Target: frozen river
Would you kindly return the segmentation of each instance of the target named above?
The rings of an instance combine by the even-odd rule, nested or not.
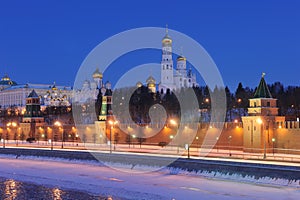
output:
[[[105,200],[107,197],[103,197],[74,190],[65,190],[55,186],[47,186],[39,185],[31,183],[17,181],[12,179],[0,178],[0,199],[5,200],[34,200],[36,199],[41,200],[41,199],[45,200],[49,199],[54,200],[72,200],[76,199],[93,200]]]
[[[63,194],[59,199],[101,199],[100,197],[112,197],[112,199],[151,199],[155,200],[164,199],[168,200],[175,199],[205,199],[239,200],[248,199],[256,200],[266,199],[279,200],[288,199],[286,200],[300,199],[300,188],[296,186],[291,187],[276,185],[261,185],[253,183],[244,183],[237,181],[228,180],[210,179],[197,175],[193,175],[173,174],[166,171],[162,171],[147,173],[142,173],[134,169],[129,172],[120,171],[94,163],[88,162],[79,162],[47,160],[6,158],[2,157],[0,160],[0,177],[3,177],[1,184],[2,196],[5,191],[6,184],[19,185],[15,190],[16,195],[21,195],[20,190],[26,191],[26,187],[38,194],[42,191],[48,191],[49,196],[40,199],[55,199],[53,191]],[[69,196],[75,194],[75,198]],[[86,197],[81,195],[88,195]]]

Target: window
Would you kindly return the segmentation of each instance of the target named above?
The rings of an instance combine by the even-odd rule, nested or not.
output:
[[[256,102],[254,102],[254,107],[257,107]]]
[[[270,107],[270,102],[268,101],[267,103],[267,107]]]

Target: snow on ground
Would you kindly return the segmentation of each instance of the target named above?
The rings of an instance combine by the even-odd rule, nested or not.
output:
[[[266,199],[278,200],[287,199],[300,199],[300,192],[299,181],[295,182],[289,182],[286,180],[275,180],[267,178],[256,180],[252,177],[241,177],[237,175],[228,175],[205,173],[190,173],[176,169],[163,169],[159,171],[148,173],[141,173],[145,167],[137,166],[132,169],[128,166],[120,164],[115,164],[114,167],[122,167],[122,172],[105,166],[93,161],[70,161],[62,159],[27,157],[16,159],[12,156],[6,155],[1,155],[0,160],[0,176],[6,178],[11,178],[20,181],[33,183],[48,186],[55,186],[67,189],[75,189],[99,195],[111,196],[115,196],[128,199],[141,199],[154,200],[164,199],[168,200],[175,199],[192,199],[214,200],[223,199],[221,200]],[[125,168],[128,172],[123,172]]]

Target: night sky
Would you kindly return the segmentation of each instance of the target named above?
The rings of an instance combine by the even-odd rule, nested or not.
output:
[[[8,74],[12,79],[19,83],[51,83],[55,82],[60,85],[72,86],[77,72],[83,61],[90,51],[102,41],[115,34],[129,29],[148,26],[163,27],[168,24],[169,28],[184,33],[193,38],[203,46],[213,59],[218,67],[225,83],[234,91],[240,81],[245,86],[255,87],[258,83],[262,72],[266,72],[266,79],[268,83],[279,81],[286,85],[299,85],[300,53],[300,1],[294,0],[281,1],[275,0],[249,0],[241,1],[237,0],[189,1],[165,0],[137,1],[37,1],[1,1],[0,6],[0,75]],[[160,62],[161,57],[160,52],[145,52],[119,63],[120,67],[129,69],[136,63]],[[107,73],[104,79],[114,83],[116,78],[112,73]]]

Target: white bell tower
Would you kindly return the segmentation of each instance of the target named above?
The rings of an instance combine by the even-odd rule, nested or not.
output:
[[[174,77],[173,67],[172,52],[172,40],[168,34],[168,28],[166,28],[166,34],[164,38],[162,40],[162,52],[161,71],[161,81],[160,85],[159,90],[163,89],[163,92],[166,93],[167,89],[170,89],[171,91],[174,89],[175,89],[173,77]]]

